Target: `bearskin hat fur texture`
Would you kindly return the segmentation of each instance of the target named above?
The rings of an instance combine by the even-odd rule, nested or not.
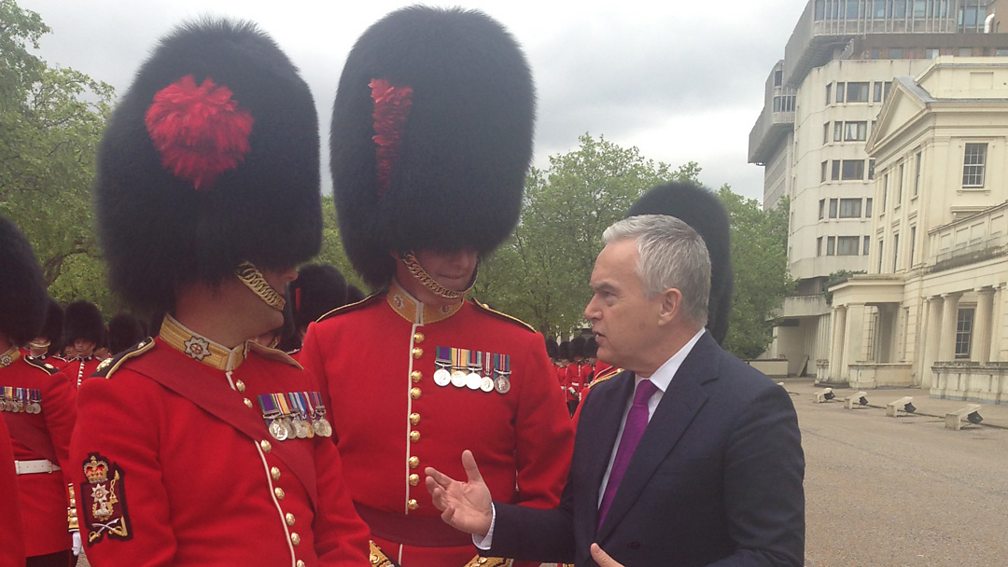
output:
[[[580,359],[584,357],[584,348],[586,340],[583,336],[578,336],[573,338],[570,342],[570,355],[571,359]]]
[[[393,12],[372,26],[358,40],[346,61],[335,100],[331,128],[331,162],[335,201],[343,243],[356,270],[372,287],[386,284],[394,273],[394,261],[388,253],[428,249],[455,250],[472,247],[482,254],[489,253],[508,237],[518,220],[526,171],[531,160],[535,99],[530,69],[518,44],[500,24],[479,11],[414,6]]]
[[[114,355],[124,351],[137,344],[140,340],[144,339],[146,335],[143,325],[139,319],[128,313],[123,312],[114,316],[108,323],[108,343],[109,351]]]
[[[558,346],[557,357],[561,360],[571,360],[571,346],[570,341],[561,341]]]
[[[177,286],[194,282],[218,282],[231,275],[240,263],[248,260],[261,269],[287,269],[317,254],[321,241],[318,125],[312,95],[292,63],[269,36],[250,23],[218,19],[206,19],[181,25],[161,41],[140,69],[111,117],[100,147],[95,192],[99,237],[109,268],[111,286],[144,315],[171,308]]]
[[[548,356],[552,359],[556,359],[558,352],[558,345],[556,339],[553,337],[544,337],[546,350]]]
[[[63,319],[63,309],[56,300],[50,297],[47,303],[45,322],[39,336],[45,336],[50,342],[49,353],[55,353],[60,351],[59,347],[62,339]]]
[[[37,336],[45,320],[47,305],[47,294],[42,271],[30,244],[15,224],[5,217],[0,216],[0,333],[13,343],[20,346]]]
[[[103,318],[99,309],[95,304],[88,301],[81,300],[70,303],[67,307],[64,314],[63,345],[72,345],[76,339],[88,340],[99,346],[104,343],[105,328]]]
[[[366,297],[363,291],[356,286],[351,284],[347,289],[347,304],[354,303],[362,300]]]
[[[326,313],[347,303],[347,285],[344,278],[337,268],[331,265],[323,264],[310,264],[300,267],[297,279],[291,282],[289,288],[289,298],[293,305],[293,315],[294,323],[297,328],[303,328]]]
[[[686,182],[674,182],[652,188],[632,205],[627,215],[662,214],[676,217],[690,225],[705,241],[711,260],[711,286],[708,304],[708,318],[707,327],[716,341],[721,344],[728,333],[730,312],[732,306],[733,272],[730,256],[730,224],[727,212],[720,200],[713,192],[697,184]]]

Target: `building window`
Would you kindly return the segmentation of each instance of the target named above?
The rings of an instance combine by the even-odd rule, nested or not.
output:
[[[906,0],[894,0],[892,7],[892,17],[899,19],[904,19],[906,15]]]
[[[816,242],[816,255],[817,257],[822,255],[822,237],[817,237]]]
[[[940,52],[938,48],[926,48],[924,52],[925,56],[925,59],[933,59],[939,56]]]
[[[836,97],[835,102],[840,103],[845,102],[845,95],[846,83],[842,82],[836,82]]]
[[[831,160],[831,180],[840,180],[841,164],[841,160]]]
[[[821,164],[821,182],[825,182],[827,180],[828,170],[828,163],[829,165],[828,159],[827,161],[823,161]]]
[[[827,239],[826,255],[831,256],[835,255],[835,237],[829,236]]]
[[[829,218],[832,219],[837,218],[838,214],[838,199],[834,198],[829,200]]]
[[[904,59],[904,48],[889,48],[889,59]]]
[[[896,180],[896,198],[894,202],[894,209],[900,207],[902,200],[902,195],[904,172],[904,164],[900,163],[898,170],[898,176]]]
[[[844,141],[865,141],[867,136],[867,121],[849,121],[844,123],[844,127],[845,131],[844,136]]]
[[[873,83],[873,102],[877,103],[881,103],[883,99],[883,83],[879,81]]]
[[[899,234],[893,234],[893,259],[892,272],[896,272],[898,268],[899,237]]]
[[[860,248],[860,236],[841,236],[837,238],[837,256],[853,255],[857,256]]]
[[[916,226],[911,226],[910,229],[909,257],[908,255],[909,263],[908,267],[912,268],[914,264],[915,247],[916,239]]]
[[[864,160],[842,160],[842,180],[864,180]]]
[[[870,252],[870,236],[863,236],[863,248],[862,255],[868,256]]]
[[[973,49],[969,47],[964,47],[966,48],[959,48],[958,52],[958,56],[961,57],[971,57],[973,54]]]
[[[922,151],[917,151],[915,158],[915,175],[913,187],[913,196],[915,197],[918,195],[920,183],[922,163]]]
[[[969,359],[971,352],[971,343],[974,320],[975,309],[971,307],[967,308],[959,308],[957,316],[955,344],[955,359]]]
[[[882,271],[883,260],[884,246],[884,240],[879,238],[878,245],[878,272],[881,273]]]
[[[775,69],[773,76],[773,86],[778,87],[782,85],[782,69]]]
[[[843,198],[839,200],[839,218],[861,218],[862,202],[860,198]]]
[[[873,0],[873,17],[876,19],[885,19],[886,15],[886,5],[891,3],[886,0]]]
[[[818,219],[823,221],[824,217],[825,199],[819,199]]]
[[[889,176],[887,172],[883,177],[882,188],[882,196],[881,213],[885,214],[887,201],[888,180]]]
[[[926,18],[927,0],[914,0],[913,5],[913,18],[918,19]]]
[[[966,143],[964,152],[963,181],[963,187],[979,188],[984,186],[984,179],[987,147],[987,143]]]
[[[825,89],[826,87],[826,105],[830,105],[833,101],[832,100],[832,83],[827,83]]]
[[[843,138],[843,122],[834,122],[833,137],[833,142],[841,142]]]
[[[858,0],[847,0],[846,4],[845,19],[850,20],[854,20],[859,19],[861,15],[859,9],[862,3]]]
[[[829,141],[830,126],[830,122],[826,122],[824,123],[823,132],[823,143],[824,145],[828,143]]]
[[[875,177],[875,169],[876,159],[869,159],[868,172],[868,179],[872,181]]]
[[[865,203],[865,218],[872,218],[872,214],[873,198],[866,198]]]
[[[846,102],[869,102],[869,82],[848,82],[846,85]]]

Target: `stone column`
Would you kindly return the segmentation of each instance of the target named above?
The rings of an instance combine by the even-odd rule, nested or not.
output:
[[[832,314],[831,347],[828,356],[830,363],[828,375],[831,382],[839,382],[842,371],[842,365],[844,353],[844,340],[846,324],[846,313],[847,309],[845,305],[841,305],[833,307]]]
[[[973,346],[972,350],[973,358],[982,364],[990,362],[993,311],[994,303],[994,289],[990,287],[984,287],[976,290],[978,295],[973,333]]]
[[[865,304],[848,304],[847,309],[845,336],[845,346],[842,359],[841,374],[840,382],[848,381],[849,373],[849,365],[864,359],[865,347],[864,340]]]
[[[953,293],[943,294],[943,305],[939,347],[937,360],[943,362],[953,361],[955,358],[955,345],[957,317],[959,300],[962,294],[961,292]]]
[[[917,359],[921,361],[920,376],[920,385],[933,387],[935,383],[931,368],[937,355],[940,343],[942,323],[942,315],[943,299],[938,295],[927,298],[926,320],[923,329],[925,335],[922,356]]]

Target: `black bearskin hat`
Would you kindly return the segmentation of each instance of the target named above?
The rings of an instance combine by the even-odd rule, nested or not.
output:
[[[354,285],[349,285],[347,289],[347,304],[355,303],[362,300],[366,297],[363,291]]]
[[[545,346],[547,354],[551,359],[556,359],[558,352],[558,346],[555,338],[551,337],[545,337]]]
[[[108,328],[108,344],[109,350],[113,355],[121,352],[135,345],[146,336],[143,326],[140,320],[128,313],[123,312],[116,315],[109,321]]]
[[[63,345],[72,345],[76,339],[82,339],[90,341],[101,347],[104,341],[105,328],[103,319],[100,310],[95,304],[88,301],[80,300],[69,304],[64,312]]]
[[[289,299],[293,306],[293,315],[294,323],[297,328],[303,328],[326,313],[347,303],[347,285],[344,278],[337,268],[331,265],[323,264],[310,264],[300,267],[297,279],[291,282],[289,288]]]
[[[660,214],[674,216],[691,226],[705,241],[711,261],[711,286],[708,307],[707,327],[716,341],[721,344],[728,333],[729,317],[732,305],[733,273],[730,256],[730,226],[728,214],[720,200],[715,193],[697,184],[688,182],[675,182],[652,188],[632,205],[627,215]]]
[[[587,338],[584,348],[584,354],[585,358],[589,358],[593,359],[597,358],[597,342],[596,337],[592,336]]]
[[[580,359],[584,357],[584,348],[586,339],[582,336],[577,336],[572,339],[570,343],[570,355],[571,359]]]
[[[571,360],[571,354],[570,341],[561,341],[558,346],[557,357],[562,360]]]
[[[111,117],[100,147],[95,192],[99,235],[113,286],[134,308],[149,313],[171,309],[177,285],[200,281],[216,283],[232,275],[239,264],[247,260],[261,269],[288,269],[316,255],[321,243],[318,119],[309,89],[289,59],[269,37],[252,23],[215,19],[206,19],[181,25],[161,41],[139,71]]]
[[[0,216],[0,334],[19,347],[39,334],[45,320],[47,305],[47,294],[42,272],[31,246],[16,225],[4,216]]]
[[[500,24],[479,11],[414,6],[393,12],[372,26],[358,39],[346,62],[335,99],[331,129],[331,162],[335,201],[343,243],[354,267],[371,286],[385,285],[394,273],[394,261],[388,253],[426,249],[455,250],[472,247],[483,256],[507,238],[518,221],[526,172],[531,159],[535,98],[530,69],[518,44]]]
[[[56,300],[50,297],[47,303],[45,322],[38,336],[43,336],[50,341],[49,353],[56,353],[60,351],[60,346],[62,338],[63,322],[63,309]]]

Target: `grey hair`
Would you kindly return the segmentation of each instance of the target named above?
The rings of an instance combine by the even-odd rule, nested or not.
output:
[[[636,271],[643,283],[650,298],[671,288],[681,291],[683,311],[695,322],[706,326],[711,279],[711,263],[706,244],[700,235],[687,223],[673,216],[648,214],[630,217],[612,224],[603,232],[603,240],[607,245],[616,241],[631,239],[636,241],[639,257]]]

